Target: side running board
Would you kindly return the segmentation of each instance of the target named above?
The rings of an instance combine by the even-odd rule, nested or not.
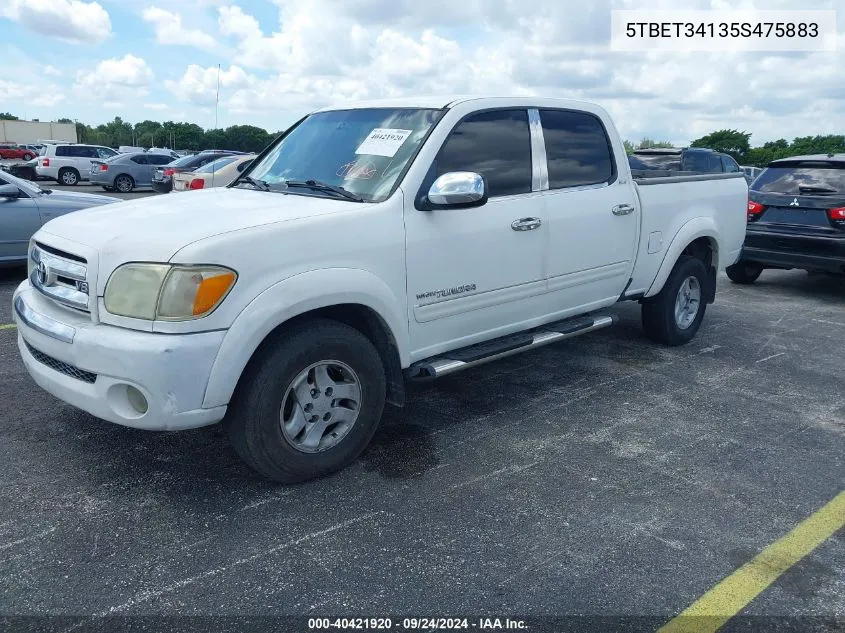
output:
[[[530,331],[502,337],[446,353],[442,356],[417,362],[411,365],[405,372],[407,378],[416,381],[432,380],[455,372],[542,346],[607,327],[615,323],[619,319],[614,314],[573,318],[546,325]]]

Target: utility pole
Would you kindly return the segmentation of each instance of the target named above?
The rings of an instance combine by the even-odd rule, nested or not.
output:
[[[215,106],[215,123],[214,130],[218,129],[218,111],[219,99],[220,77],[220,71],[222,65],[218,64],[217,85],[216,97]]]

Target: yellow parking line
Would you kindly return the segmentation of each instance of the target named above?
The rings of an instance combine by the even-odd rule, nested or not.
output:
[[[16,324],[12,323],[10,324],[0,324],[0,330],[7,330],[14,329],[16,328]]]
[[[768,587],[784,573],[845,525],[845,490],[801,523],[782,538],[768,546],[753,559],[721,581],[675,618],[659,629],[658,633],[714,633]]]

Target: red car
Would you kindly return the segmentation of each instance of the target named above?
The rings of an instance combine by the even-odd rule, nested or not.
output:
[[[15,145],[0,145],[0,159],[22,159],[27,161],[34,159],[37,153],[33,150],[28,148]]]

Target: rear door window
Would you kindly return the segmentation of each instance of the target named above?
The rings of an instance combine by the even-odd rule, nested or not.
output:
[[[55,155],[58,157],[70,157],[76,155],[72,153],[73,147],[71,146],[58,146],[55,150]]]
[[[144,155],[138,155],[137,156],[133,156],[130,160],[135,163],[141,165],[145,165],[149,164],[148,157]]]
[[[610,182],[614,176],[615,166],[609,139],[600,120],[592,114],[583,112],[560,110],[540,110],[540,115],[547,157],[549,182],[550,189],[589,185]]]
[[[436,158],[437,175],[458,171],[470,171],[482,175],[487,181],[490,197],[506,196],[532,192],[532,169],[528,115],[526,108],[483,112],[467,116],[453,129]]]

